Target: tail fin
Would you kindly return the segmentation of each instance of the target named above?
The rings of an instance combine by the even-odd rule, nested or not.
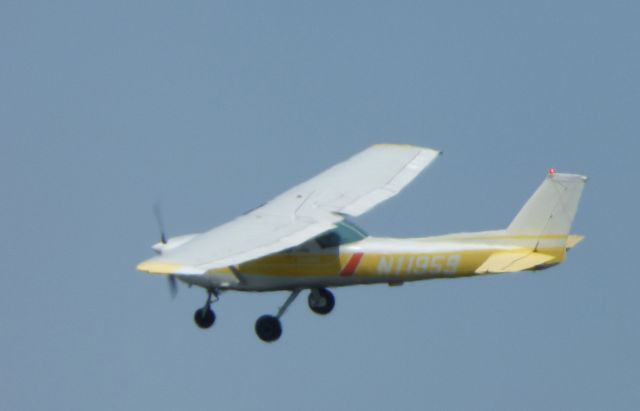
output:
[[[507,233],[511,235],[543,236],[548,235],[568,235],[577,210],[581,195],[587,178],[585,176],[570,174],[550,173],[516,216],[507,229]]]

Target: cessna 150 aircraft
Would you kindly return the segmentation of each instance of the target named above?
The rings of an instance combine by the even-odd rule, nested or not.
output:
[[[139,271],[166,276],[174,293],[177,279],[188,284],[203,287],[208,295],[205,305],[194,313],[195,323],[202,328],[211,328],[216,318],[211,306],[222,291],[290,291],[290,295],[275,315],[264,315],[256,321],[255,330],[259,338],[267,342],[277,341],[282,332],[280,318],[302,290],[309,290],[308,305],[315,313],[324,315],[333,311],[335,300],[328,287],[381,283],[396,285],[409,281],[470,276],[545,269],[564,262],[567,251],[582,240],[582,236],[570,235],[570,230],[586,180],[585,176],[557,173],[552,169],[539,187],[506,229],[490,231],[404,239],[371,237],[345,218],[358,216],[398,193],[439,156],[439,151],[415,146],[383,144],[373,146],[280,195],[263,205],[229,222],[204,233],[185,235],[167,239],[161,224],[162,240],[151,248],[159,255],[137,265]]]

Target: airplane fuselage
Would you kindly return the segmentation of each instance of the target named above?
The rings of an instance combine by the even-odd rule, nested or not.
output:
[[[555,258],[538,269],[561,263],[565,257],[566,235],[550,236],[542,239],[532,236],[512,236],[501,230],[495,231],[406,239],[368,237],[356,242],[324,249],[317,246],[307,246],[264,257],[242,264],[235,268],[235,274],[242,278],[240,284],[229,285],[229,289],[244,291],[264,291],[322,287],[333,287],[363,284],[386,283],[390,285],[398,285],[404,282],[430,279],[467,277],[480,274],[476,270],[495,252],[526,252],[541,251]],[[180,277],[182,281],[207,288],[219,287],[219,280],[215,274],[230,274],[232,269],[212,270],[211,275]]]

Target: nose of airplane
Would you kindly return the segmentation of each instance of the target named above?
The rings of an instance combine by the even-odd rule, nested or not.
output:
[[[151,247],[154,252],[158,254],[162,254],[163,247],[164,247],[166,243],[158,242]]]

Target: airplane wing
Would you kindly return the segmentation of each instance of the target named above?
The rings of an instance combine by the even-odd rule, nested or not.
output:
[[[164,274],[179,274],[192,275],[203,274],[210,270],[232,266],[295,246],[334,228],[346,215],[358,216],[398,193],[425,169],[439,154],[437,150],[408,145],[381,144],[373,146],[278,196],[264,205],[231,221],[198,236],[185,244],[140,264],[138,270]]]

